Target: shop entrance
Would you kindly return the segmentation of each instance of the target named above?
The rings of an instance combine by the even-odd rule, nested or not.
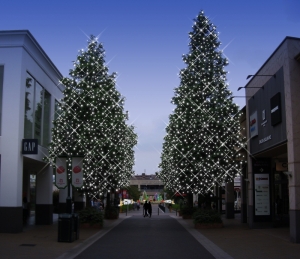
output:
[[[274,177],[274,188],[275,214],[275,224],[278,226],[289,226],[289,197],[288,180],[288,176],[286,175],[281,171],[276,171]]]

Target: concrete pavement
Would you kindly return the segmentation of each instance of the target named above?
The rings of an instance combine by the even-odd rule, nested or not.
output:
[[[220,229],[211,229],[197,230],[193,228],[192,220],[184,220],[180,217],[175,215],[175,212],[158,213],[157,206],[153,205],[153,216],[151,219],[142,217],[142,210],[128,212],[128,215],[121,213],[118,220],[105,220],[104,228],[100,230],[94,229],[80,229],[80,235],[79,239],[71,243],[65,243],[57,242],[58,229],[57,222],[50,226],[27,226],[22,233],[12,234],[0,233],[0,258],[12,258],[16,259],[21,258],[42,258],[46,259],[55,258],[63,259],[70,258],[76,258],[89,247],[91,248],[95,242],[104,242],[111,239],[112,247],[125,259],[126,254],[122,247],[122,243],[128,244],[128,248],[132,243],[132,251],[137,250],[136,257],[144,257],[141,249],[140,251],[141,244],[146,244],[149,249],[156,254],[159,254],[160,245],[152,246],[156,236],[151,234],[149,239],[146,240],[137,235],[139,231],[133,231],[131,236],[126,235],[126,226],[133,228],[135,224],[139,225],[142,229],[145,227],[150,229],[156,225],[162,229],[167,238],[172,240],[172,236],[176,236],[178,231],[183,236],[189,233],[185,239],[174,239],[171,248],[168,246],[168,250],[177,251],[179,246],[186,246],[187,243],[197,241],[199,245],[207,250],[210,254],[216,258],[241,258],[245,259],[256,258],[270,258],[274,259],[285,258],[295,259],[300,257],[300,244],[294,244],[289,241],[289,228],[257,229],[249,229],[247,225],[240,223],[239,219],[223,219],[224,223],[224,228]],[[171,258],[180,258],[178,253]],[[152,233],[159,235],[158,229]],[[149,226],[145,226],[146,220],[148,220]],[[102,256],[98,258],[112,258]],[[163,225],[169,225],[168,229]]]

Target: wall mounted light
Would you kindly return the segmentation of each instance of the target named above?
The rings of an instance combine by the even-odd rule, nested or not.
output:
[[[261,76],[274,76],[272,77],[276,78],[276,74],[272,75],[248,75],[246,79],[248,79],[252,77]]]
[[[249,87],[243,86],[245,87],[240,87],[236,90],[238,91],[243,88],[260,88],[264,89],[264,86],[260,87]]]
[[[292,172],[286,171],[283,172],[283,173],[291,178],[292,176]]]

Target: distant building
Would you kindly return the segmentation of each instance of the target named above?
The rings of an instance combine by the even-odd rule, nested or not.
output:
[[[159,178],[155,175],[154,174],[148,175],[144,173],[140,174],[142,175],[134,175],[130,180],[130,186],[136,186],[142,192],[146,191],[147,195],[150,196],[150,200],[155,194],[160,194],[163,190],[164,189],[164,185],[162,181],[158,179]]]

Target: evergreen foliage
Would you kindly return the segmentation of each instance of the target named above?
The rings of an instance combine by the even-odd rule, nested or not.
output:
[[[226,81],[226,73],[224,69],[228,62],[219,49],[220,44],[216,28],[201,11],[194,21],[194,24],[190,33],[189,53],[182,56],[187,68],[180,70],[180,85],[175,90],[175,96],[171,99],[176,108],[169,117],[169,122],[164,140],[158,177],[165,183],[165,187],[174,191],[201,194],[213,191],[214,186],[230,181],[241,173],[242,157],[239,151],[243,146],[243,138],[241,134],[239,107],[232,100],[232,94],[229,90]]]
[[[129,184],[129,179],[133,173],[132,168],[134,164],[134,153],[133,149],[137,142],[137,136],[134,132],[134,127],[126,124],[128,117],[127,112],[124,112],[124,99],[116,88],[116,73],[109,74],[108,68],[105,64],[105,53],[102,44],[98,42],[96,37],[91,36],[88,42],[88,46],[86,50],[80,50],[73,68],[69,73],[70,78],[66,77],[61,80],[61,84],[65,86],[64,92],[64,97],[60,102],[59,107],[52,131],[52,141],[50,144],[49,155],[44,159],[55,167],[55,159],[60,156],[83,156],[84,184],[81,190],[87,193],[89,197],[100,195],[104,192],[113,190]],[[72,172],[68,171],[69,178]]]

